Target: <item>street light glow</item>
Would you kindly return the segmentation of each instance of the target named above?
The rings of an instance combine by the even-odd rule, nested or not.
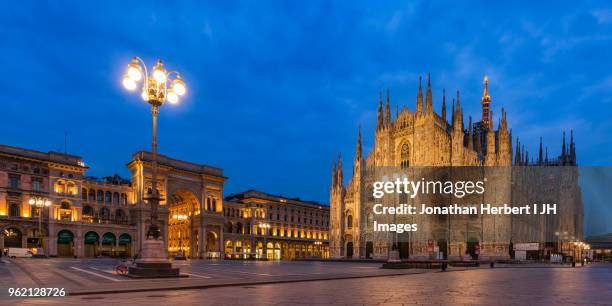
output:
[[[125,75],[122,82],[124,87],[128,90],[132,91],[132,90],[136,89],[137,85],[135,81],[128,75]]]
[[[179,98],[177,94],[175,92],[171,91],[167,94],[168,103],[169,101],[172,104],[177,104],[179,100]]]
[[[172,89],[177,95],[181,96],[185,94],[186,93],[186,89],[185,84],[179,76],[178,78],[173,81],[172,85]]]
[[[129,63],[128,66],[127,75],[128,73],[129,78],[136,82],[141,80],[142,78],[142,70],[138,64],[136,63]]]

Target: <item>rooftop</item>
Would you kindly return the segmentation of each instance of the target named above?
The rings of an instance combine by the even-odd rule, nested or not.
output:
[[[246,199],[253,198],[285,203],[308,206],[310,207],[317,208],[322,207],[327,208],[330,206],[315,201],[303,200],[298,197],[291,198],[280,195],[275,195],[252,189],[246,191],[238,193],[231,194],[225,197],[225,201],[241,201]]]
[[[24,148],[16,147],[0,144],[0,154],[10,155],[33,159],[43,161],[57,163],[74,166],[80,167],[87,168],[84,163],[81,157],[79,156],[56,152],[55,151],[43,152]]]

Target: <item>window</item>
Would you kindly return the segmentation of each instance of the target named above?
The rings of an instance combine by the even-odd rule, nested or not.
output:
[[[351,229],[353,225],[353,219],[351,215],[350,214],[347,218],[347,228]]]
[[[372,227],[373,223],[373,215],[372,213],[368,213],[366,217],[367,225],[367,227]]]
[[[408,143],[404,143],[401,148],[400,157],[401,158],[400,163],[400,167],[403,169],[408,168],[409,164],[409,156],[410,150],[409,152],[409,147]]]
[[[18,204],[16,203],[12,203],[10,204],[9,205],[9,216],[14,217],[19,217],[20,215],[20,208]]]
[[[18,175],[11,174],[9,177],[9,187],[14,189],[18,189],[20,184],[20,176]]]
[[[96,191],[92,189],[90,189],[88,194],[89,200],[90,202],[94,202],[96,199]]]
[[[42,186],[43,186],[42,182],[42,178],[32,178],[32,190],[38,192],[42,191]]]
[[[110,212],[108,208],[104,207],[102,207],[99,212],[99,217],[102,219],[108,219],[110,215]]]
[[[104,194],[105,193],[101,190],[98,190],[97,193],[97,201],[99,202],[103,202]]]
[[[93,214],[93,210],[91,206],[86,205],[86,206],[83,207],[83,215],[92,216]]]
[[[107,203],[111,203],[112,199],[112,193],[110,191],[106,191],[105,194],[105,202]]]
[[[113,192],[113,203],[115,204],[119,204],[119,193],[115,192],[114,194]]]
[[[122,193],[121,196],[121,204],[123,205],[127,205],[127,195],[124,193]]]
[[[81,191],[82,200],[86,200],[85,201],[87,200],[87,196],[88,196],[87,190],[86,188],[82,188]]]

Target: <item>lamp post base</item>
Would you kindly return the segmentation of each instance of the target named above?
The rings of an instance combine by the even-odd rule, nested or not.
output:
[[[143,242],[143,247],[141,253],[141,257],[136,262],[135,266],[129,267],[127,276],[134,278],[167,278],[188,277],[185,275],[180,275],[179,268],[173,268],[171,263],[168,261],[167,254],[164,248],[164,244],[162,240],[152,239],[148,239]]]

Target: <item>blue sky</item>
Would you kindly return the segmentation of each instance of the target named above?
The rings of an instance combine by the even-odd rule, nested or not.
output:
[[[230,2],[142,1],[28,1],[6,4],[0,12],[0,65],[4,71],[0,91],[3,127],[0,131],[0,143],[42,150],[63,150],[64,132],[68,133],[68,152],[83,156],[93,176],[129,175],[125,166],[134,151],[150,148],[150,111],[138,96],[122,89],[120,80],[125,67],[132,56],[139,55],[151,65],[160,57],[169,69],[180,69],[188,85],[188,96],[178,106],[164,105],[160,116],[159,146],[161,153],[185,160],[222,167],[227,175],[226,193],[254,188],[273,193],[327,202],[332,161],[339,151],[345,155],[345,165],[352,165],[358,124],[363,126],[365,152],[373,143],[378,91],[390,89],[392,104],[414,108],[419,76],[431,71],[435,110],[440,109],[442,89],[461,90],[465,112],[479,116],[483,74],[488,74],[494,114],[505,106],[513,133],[535,154],[540,135],[553,155],[560,152],[562,131],[575,130],[580,165],[609,165],[612,154],[612,58],[612,5],[603,1],[585,1],[549,4],[532,1],[523,3],[473,2],[416,2],[264,1]]]

